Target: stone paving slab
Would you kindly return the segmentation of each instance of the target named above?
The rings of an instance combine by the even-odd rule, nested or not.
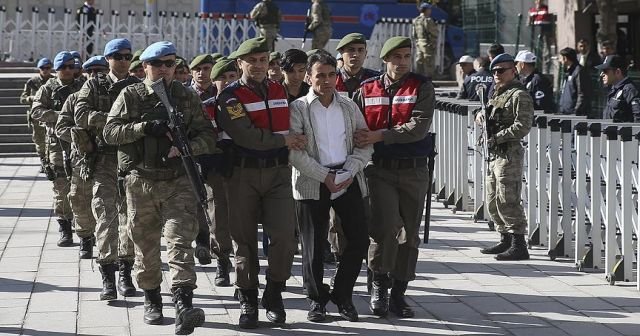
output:
[[[333,304],[328,304],[329,318],[326,323],[311,323],[306,320],[308,305],[302,293],[301,258],[298,254],[294,259],[293,276],[287,283],[288,291],[284,293],[288,325],[276,329],[265,319],[264,310],[260,310],[260,328],[252,331],[239,330],[236,325],[240,313],[238,303],[233,300],[233,287],[219,288],[214,286],[215,266],[197,266],[198,284],[193,304],[205,310],[206,318],[204,326],[195,330],[194,335],[327,335],[340,334],[363,335],[451,335],[576,336],[640,335],[640,296],[633,283],[620,283],[609,287],[602,272],[581,273],[576,271],[571,260],[550,261],[542,249],[531,249],[532,259],[525,262],[497,262],[490,256],[480,254],[479,249],[497,240],[496,233],[488,231],[485,225],[470,220],[470,213],[453,213],[434,202],[430,244],[420,247],[416,281],[411,282],[407,291],[410,303],[416,310],[416,317],[411,319],[380,318],[369,315],[366,288],[366,273],[363,268],[354,291],[354,303],[360,314],[360,322],[352,323],[341,320]],[[168,274],[166,264],[162,286],[165,324],[159,327],[142,324],[143,298],[141,291],[135,297],[118,300],[108,304],[99,300],[101,278],[94,260],[77,260],[77,246],[59,249],[55,244],[58,234],[55,218],[51,218],[52,195],[50,182],[37,173],[39,165],[36,158],[0,158],[0,335],[173,335],[174,310],[169,293]],[[327,282],[333,271],[333,265],[326,265]],[[259,277],[264,284],[264,274]]]

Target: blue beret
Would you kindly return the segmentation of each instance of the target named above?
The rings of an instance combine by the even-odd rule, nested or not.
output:
[[[101,55],[97,55],[90,58],[84,63],[82,64],[82,68],[85,70],[92,66],[98,66],[109,67],[109,65],[105,57]]]
[[[104,50],[104,56],[109,56],[115,53],[120,50],[127,49],[131,50],[132,48],[130,41],[124,38],[119,38],[111,40],[110,41],[106,43]]]
[[[140,56],[140,60],[144,62],[153,60],[162,57],[169,55],[175,55],[177,52],[175,47],[172,42],[164,41],[159,41],[161,42],[156,42],[148,46]]]
[[[419,8],[421,9],[419,10],[430,9],[432,8],[432,5],[428,3],[422,3]]]
[[[70,52],[74,59],[75,58],[81,58],[81,54],[77,51],[72,51]]]
[[[41,68],[45,66],[52,66],[52,63],[50,59],[46,58],[43,58],[39,60],[37,64],[37,68]]]
[[[74,58],[72,54],[68,51],[61,51],[55,56],[54,61],[54,70],[59,70],[66,62],[74,60]]]
[[[515,62],[514,57],[509,54],[505,53],[497,55],[491,62],[490,65],[490,70],[492,70],[500,63],[509,62],[513,63]]]

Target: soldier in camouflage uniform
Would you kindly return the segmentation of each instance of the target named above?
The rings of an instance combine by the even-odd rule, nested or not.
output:
[[[322,0],[312,0],[313,3],[311,9],[311,21],[308,27],[309,31],[313,32],[312,49],[324,49],[332,34],[331,17],[331,13],[328,5]]]
[[[514,58],[508,54],[500,54],[493,59],[490,66],[494,79],[495,90],[489,100],[488,117],[481,112],[476,116],[476,122],[487,127],[487,145],[489,149],[489,171],[485,182],[487,209],[501,236],[499,244],[480,250],[485,254],[496,254],[495,259],[500,260],[527,260],[529,256],[524,235],[527,224],[521,200],[522,179],[524,158],[524,150],[520,141],[529,133],[533,120],[533,102],[525,87],[516,78],[516,74]]]
[[[66,171],[70,171],[71,167],[68,158],[69,146],[56,137],[54,128],[63,105],[70,94],[79,90],[82,83],[74,79],[74,71],[75,67],[73,56],[67,51],[62,51],[55,56],[54,67],[57,73],[57,78],[51,78],[38,90],[33,100],[32,118],[46,125],[47,140],[46,145],[46,154],[47,164],[45,168],[47,178],[53,182],[54,202],[54,210],[59,226],[60,238],[57,242],[58,246],[69,246],[73,245],[72,232],[72,222],[73,216],[67,196],[69,192],[69,183]],[[65,160],[67,165],[65,168]]]
[[[421,14],[417,17],[413,19],[413,38],[416,43],[416,50],[417,48],[416,59],[417,67],[416,72],[426,76],[433,77],[435,69],[435,60],[438,35],[439,33],[437,25],[431,17],[431,11],[432,5],[423,2],[420,6],[420,10]]]
[[[265,38],[270,51],[275,51],[275,41],[280,28],[281,18],[281,12],[277,5],[271,0],[262,0],[250,11],[250,17],[256,22],[259,27],[261,36]]]
[[[109,144],[118,146],[118,166],[126,173],[125,184],[129,222],[129,232],[134,243],[136,256],[136,280],[145,295],[144,322],[148,324],[163,324],[161,289],[162,280],[161,237],[163,233],[167,243],[168,264],[170,272],[170,283],[176,310],[175,329],[176,334],[188,334],[205,321],[203,309],[192,308],[193,289],[197,287],[192,244],[198,232],[198,225],[195,217],[197,202],[180,158],[180,152],[173,144],[172,130],[169,126],[168,110],[151,87],[154,82],[163,79],[168,100],[177,106],[175,110],[183,115],[184,127],[194,156],[211,153],[215,150],[215,132],[211,123],[205,119],[200,100],[194,91],[173,80],[175,68],[176,48],[171,42],[161,41],[148,46],[140,57],[148,77],[141,83],[133,84],[123,89],[111,109],[103,133],[105,141]]]
[[[44,172],[44,168],[47,160],[45,157],[46,153],[46,128],[39,122],[33,120],[31,114],[31,107],[36,93],[40,87],[52,77],[51,71],[53,64],[48,58],[43,58],[38,61],[37,66],[39,70],[39,74],[29,79],[26,84],[20,97],[21,104],[29,105],[27,112],[28,125],[32,128],[32,139],[35,145],[37,153],[42,163],[41,172]]]
[[[126,201],[117,190],[118,180],[117,147],[105,143],[102,134],[108,113],[121,90],[126,86],[140,82],[137,78],[129,76],[128,69],[132,58],[130,41],[121,38],[109,41],[105,46],[104,53],[110,69],[109,74],[101,73],[85,83],[79,93],[74,119],[77,125],[88,132],[95,147],[92,160],[86,160],[84,168],[92,174],[94,180],[92,206],[96,224],[96,241],[98,252],[97,262],[102,276],[103,288],[100,296],[100,300],[115,300],[117,296],[115,280],[115,271],[119,269],[117,291],[124,297],[135,295],[135,288],[132,283],[131,272],[134,258],[133,245],[127,233]]]
[[[86,160],[91,160],[91,152],[93,152],[93,142],[86,130],[77,127],[74,118],[74,112],[79,92],[75,92],[68,97],[63,106],[54,130],[58,138],[70,144],[71,148],[70,156],[73,168],[70,189],[68,197],[73,214],[77,234],[80,240],[79,258],[84,259],[91,259],[95,240],[94,234],[96,222],[92,212],[91,200],[92,198],[93,178],[87,175],[86,169],[82,169],[86,166]],[[99,73],[108,72],[108,64],[104,56],[94,56],[83,64],[83,68],[92,79]]]

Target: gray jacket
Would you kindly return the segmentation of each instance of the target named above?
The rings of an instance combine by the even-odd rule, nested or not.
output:
[[[310,104],[315,97],[315,93],[311,90],[306,96],[302,97],[291,103],[290,108],[290,132],[306,135],[307,143],[305,150],[290,150],[289,159],[293,167],[292,172],[292,179],[293,197],[297,200],[311,199],[319,201],[320,187],[330,170],[330,169],[321,165],[317,145],[313,131],[312,120],[310,113]],[[359,185],[363,197],[369,194],[363,172],[364,168],[370,160],[373,152],[373,146],[369,145],[364,148],[356,148],[353,137],[354,133],[357,129],[368,129],[365,119],[356,104],[351,100],[335,93],[333,99],[338,99],[345,121],[346,146],[348,150],[348,155],[343,168],[351,172]]]

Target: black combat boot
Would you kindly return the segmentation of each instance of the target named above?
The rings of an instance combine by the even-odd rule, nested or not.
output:
[[[135,296],[136,290],[135,286],[133,284],[131,274],[133,263],[134,262],[122,259],[119,259],[119,274],[117,288],[118,292],[124,297],[130,297]]]
[[[217,261],[217,265],[215,279],[215,285],[221,287],[225,287],[230,286],[230,280],[229,275],[230,269],[232,265],[230,260],[228,256],[221,256],[223,257],[218,257]]]
[[[109,301],[117,299],[117,295],[115,281],[115,273],[117,269],[117,265],[113,263],[108,264],[104,264],[99,266],[102,277],[103,288],[100,294],[100,300],[107,300]]]
[[[57,242],[57,246],[62,247],[68,247],[72,245],[73,244],[72,231],[71,222],[65,219],[61,219],[59,218],[58,220],[60,236],[59,240]]]
[[[211,254],[208,247],[206,246],[200,245],[196,245],[196,247],[194,253],[195,257],[197,258],[200,265],[207,265],[212,263],[212,259]]]
[[[409,305],[405,302],[405,293],[408,285],[408,281],[400,281],[394,279],[392,288],[390,294],[389,306],[389,310],[395,314],[399,317],[404,318],[411,318],[415,316],[414,312]]]
[[[144,318],[143,320],[145,324],[155,325],[159,325],[163,323],[162,304],[162,298],[160,292],[160,287],[149,290],[144,290],[144,294],[145,298],[144,303]]]
[[[284,288],[284,282],[278,282],[267,278],[267,284],[265,289],[261,300],[261,304],[267,311],[266,316],[270,321],[274,323],[281,324],[285,323],[286,318],[286,314],[281,294]]]
[[[527,247],[527,244],[525,240],[524,234],[512,234],[511,245],[508,250],[495,256],[495,260],[509,260],[513,261],[522,260],[527,260],[530,258]]]
[[[189,287],[177,287],[172,289],[176,312],[175,325],[175,335],[186,335],[190,334],[194,331],[195,327],[199,327],[203,325],[205,319],[205,315],[203,310],[199,308],[194,308],[192,304],[193,294],[193,289]]]
[[[79,258],[82,259],[92,259],[93,255],[93,247],[95,244],[95,236],[92,235],[88,237],[81,238],[80,243],[79,254]]]
[[[480,252],[483,254],[497,254],[502,253],[508,250],[511,245],[512,237],[513,236],[509,233],[501,233],[501,238],[499,243],[493,246],[481,249]]]
[[[370,305],[370,309],[373,314],[377,316],[385,316],[388,312],[389,307],[388,298],[388,291],[390,280],[387,274],[374,273],[373,276]]]
[[[257,328],[258,320],[258,289],[240,289],[238,294],[238,298],[240,302],[241,306],[241,314],[239,318],[239,327],[245,329],[253,329]]]

